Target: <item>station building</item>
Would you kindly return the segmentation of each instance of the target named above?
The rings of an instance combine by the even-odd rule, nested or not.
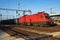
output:
[[[55,13],[57,14],[50,14],[50,16],[54,22],[59,23],[60,23],[60,13]]]

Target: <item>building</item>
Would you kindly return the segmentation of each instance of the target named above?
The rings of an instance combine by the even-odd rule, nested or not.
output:
[[[50,16],[55,23],[59,23],[60,25],[60,14],[56,13],[57,14],[50,14]]]
[[[60,14],[50,14],[50,17],[55,20],[60,20]]]

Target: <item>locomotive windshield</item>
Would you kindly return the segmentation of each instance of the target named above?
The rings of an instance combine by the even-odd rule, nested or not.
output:
[[[46,18],[50,18],[49,14],[45,14],[45,16]]]

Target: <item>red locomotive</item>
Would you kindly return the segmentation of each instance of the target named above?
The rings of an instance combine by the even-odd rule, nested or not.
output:
[[[48,14],[44,12],[38,12],[37,14],[27,15],[21,16],[19,19],[19,23],[27,25],[41,25],[39,26],[44,25],[51,25],[53,23],[51,18],[50,18],[49,14]]]
[[[30,15],[26,15],[22,16],[20,18],[14,19],[10,19],[2,20],[1,19],[0,24],[18,24],[31,25],[36,25],[43,26],[50,25],[54,25],[54,24],[48,13],[42,12],[38,12],[38,13]]]

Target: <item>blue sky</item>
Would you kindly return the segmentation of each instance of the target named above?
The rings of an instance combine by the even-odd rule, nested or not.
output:
[[[50,8],[52,8],[52,11],[55,12],[60,12],[60,0],[20,0],[20,10],[32,10],[32,13],[35,13],[41,11],[45,11],[49,13],[50,13]],[[0,0],[0,8],[5,8],[14,9],[18,9],[18,0]]]
[[[28,9],[33,10],[31,11],[35,13],[36,12],[43,11],[50,12],[50,8],[52,8],[53,12],[60,12],[60,0],[24,0],[26,1],[22,0],[21,1],[21,9]]]

